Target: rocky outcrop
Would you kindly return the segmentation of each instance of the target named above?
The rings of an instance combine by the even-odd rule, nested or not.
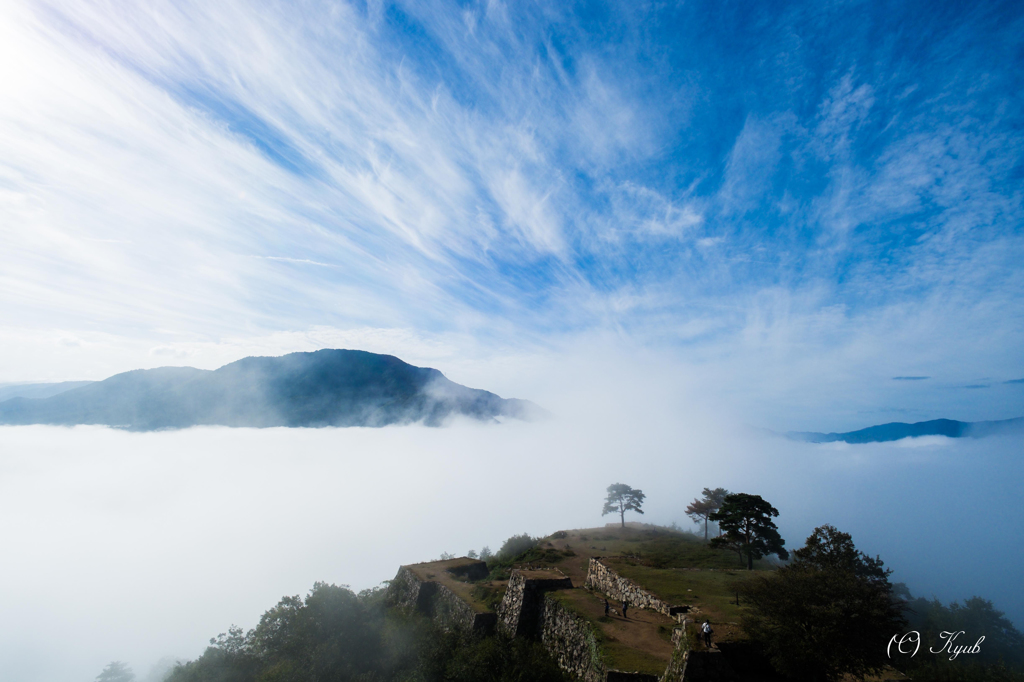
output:
[[[640,608],[654,611],[678,620],[691,609],[687,606],[674,606],[660,599],[634,582],[622,576],[596,558],[591,558],[589,564],[585,586],[605,594],[615,600],[628,602],[631,608]]]

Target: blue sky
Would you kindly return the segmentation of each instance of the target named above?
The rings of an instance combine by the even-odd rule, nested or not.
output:
[[[806,2],[566,3],[113,3],[10,2],[0,12],[0,93],[0,349],[0,381],[100,378],[129,368],[167,364],[215,366],[245,355],[345,345],[383,351],[451,371],[462,361],[573,353],[593,343],[658,354],[752,423],[773,428],[854,428],[891,419],[1002,418],[1024,415],[1024,374],[1024,243],[1022,239],[1024,10],[1019,3]],[[523,388],[480,371],[465,377],[506,392]]]
[[[1,567],[18,630],[5,639],[11,666],[67,668],[52,679],[94,676],[108,660],[131,660],[140,674],[164,653],[192,657],[231,621],[251,625],[275,599],[325,579],[369,587],[400,563],[499,542],[510,534],[598,524],[602,489],[614,479],[648,490],[649,521],[686,523],[684,505],[706,485],[762,494],[777,506],[788,547],[795,547],[819,523],[835,523],[921,594],[949,601],[980,593],[1022,623],[1024,605],[1006,567],[1020,565],[1020,549],[1002,540],[1021,535],[1019,438],[923,439],[865,446],[796,444],[742,428],[842,431],[890,421],[1024,417],[1024,3],[1016,2],[505,2],[191,2],[187,0],[7,0],[0,4],[0,383],[102,378],[134,368],[179,365],[213,368],[244,357],[339,346],[391,353],[470,385],[537,401],[557,414],[551,422],[431,429],[251,431],[213,429],[151,434],[23,427],[0,429],[9,537],[23,548]],[[383,472],[414,492],[356,521],[329,491],[338,478]],[[448,508],[520,494],[509,457],[568,472],[535,483],[559,488],[528,507],[497,504],[471,519]],[[230,543],[210,520],[288,493],[258,535]],[[327,536],[368,542],[365,554],[337,556],[318,540]],[[264,560],[268,531],[294,550],[285,567]],[[54,626],[88,634],[61,653],[52,650]],[[208,581],[211,564],[243,578],[228,585]],[[167,561],[168,545],[183,557],[211,555],[212,562]],[[950,555],[950,536],[968,548]],[[170,586],[155,602],[151,584]],[[329,492],[310,496],[308,480]]]

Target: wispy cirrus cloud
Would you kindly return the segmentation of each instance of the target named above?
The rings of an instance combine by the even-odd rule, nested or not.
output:
[[[703,364],[722,386],[758,386],[757,397],[786,393],[789,408],[825,374],[861,396],[836,413],[895,403],[878,384],[921,402],[926,382],[884,382],[909,371],[953,386],[1022,365],[1022,222],[1020,102],[1011,95],[1019,78],[1009,66],[1022,19],[1014,8],[933,13],[913,3],[894,12],[866,5],[885,40],[868,39],[841,7],[752,8],[742,17],[725,8],[414,2],[322,5],[62,2],[23,1],[2,8],[0,54],[23,68],[5,71],[0,86],[0,303],[11,349],[52,332],[146,348],[169,346],[167,334],[203,343],[315,328],[413,330],[507,348],[552,348],[580,335],[609,333],[676,349],[683,361]]]

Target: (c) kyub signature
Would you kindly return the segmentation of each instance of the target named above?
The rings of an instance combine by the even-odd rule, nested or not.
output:
[[[945,642],[937,649],[929,647],[929,652],[933,654],[948,653],[951,661],[961,654],[976,654],[981,652],[980,646],[986,636],[982,636],[972,645],[954,645],[954,641],[961,635],[965,634],[964,630],[958,631],[942,631],[939,636]],[[898,654],[910,654],[911,658],[917,654],[921,643],[921,634],[917,631],[911,631],[902,635],[897,634],[892,637],[887,648],[887,654],[891,660],[892,656],[892,649],[895,644]],[[914,647],[911,653],[910,647]]]

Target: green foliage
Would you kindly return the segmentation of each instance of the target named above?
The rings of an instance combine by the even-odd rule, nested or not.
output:
[[[642,542],[637,548],[642,557],[643,563],[656,568],[734,568],[737,562],[735,557],[725,553],[719,548],[710,547],[698,538],[688,534],[665,534]]]
[[[697,498],[686,508],[685,512],[696,524],[704,523],[704,540],[708,541],[708,523],[710,519],[710,515],[718,511],[723,504],[726,497],[730,494],[728,490],[721,488],[712,489],[704,488],[702,492],[703,498]]]
[[[888,575],[880,559],[871,559],[855,549],[850,534],[842,533],[831,526],[821,526],[809,537],[805,547],[795,552],[793,563],[771,574],[752,577],[739,588],[748,608],[742,624],[749,637],[760,645],[777,671],[796,680],[836,680],[848,674],[858,677],[881,670],[889,663],[885,646],[892,635],[903,630],[902,603],[894,599]]]
[[[256,628],[246,633],[236,626],[216,637],[198,659],[175,667],[167,682],[469,682],[475,680],[499,682],[541,681],[565,682],[565,678],[540,645],[498,637],[483,637],[457,632],[444,632],[424,618],[391,613],[385,608],[383,590],[366,590],[357,595],[346,587],[317,583],[305,598],[286,597],[264,614]]]
[[[496,611],[504,596],[506,588],[487,583],[481,583],[473,586],[472,591],[472,597],[490,611]]]
[[[913,598],[901,583],[901,591],[906,600],[908,624],[907,629],[919,632],[921,636],[920,653],[911,658],[900,658],[895,662],[898,668],[915,679],[982,681],[982,680],[1024,682],[1024,635],[988,600],[975,596],[961,604],[955,601],[947,606],[935,599]],[[940,637],[940,632],[964,632],[956,641],[957,644],[972,644],[982,636],[986,637],[977,654],[961,655],[950,661],[948,655],[934,655],[929,652],[941,650],[945,642]]]
[[[619,513],[622,526],[624,527],[624,511],[635,511],[640,514],[644,513],[641,508],[646,495],[640,490],[634,489],[625,484],[615,483],[607,488],[607,497],[603,508],[602,515],[615,512]]]
[[[561,550],[554,548],[542,548],[535,545],[518,554],[508,554],[503,559],[501,553],[494,559],[487,564],[490,570],[489,580],[505,580],[509,578],[511,568],[518,564],[543,565],[554,565],[562,562],[567,558],[577,556],[573,550]]]
[[[888,577],[892,572],[883,568],[883,563],[879,557],[871,558],[855,548],[851,535],[839,531],[831,525],[825,525],[815,529],[811,536],[807,538],[805,546],[793,552],[794,564],[805,568],[823,571],[834,570],[850,571],[857,576],[872,582],[884,582],[888,585]]]
[[[461,631],[441,632],[436,631],[426,641],[415,679],[427,681],[464,682],[569,682],[567,678],[540,643],[498,635],[485,637]]]
[[[538,539],[525,533],[520,535],[515,535],[508,538],[496,554],[496,559],[500,561],[507,561],[512,559],[535,547],[538,543]]]
[[[742,493],[726,495],[719,511],[710,514],[709,519],[718,523],[723,535],[710,541],[712,547],[731,549],[739,549],[747,558],[747,569],[752,570],[754,560],[769,554],[775,554],[782,559],[788,559],[788,553],[772,519],[778,516],[780,512],[759,496]]]
[[[96,682],[133,682],[136,678],[131,668],[126,664],[120,661],[113,661],[106,666],[96,678]]]
[[[358,596],[346,587],[317,582],[304,600],[297,596],[286,597],[264,614],[256,628],[246,633],[235,627],[211,641],[211,645],[199,659],[177,667],[169,679],[173,682],[282,682],[293,680],[368,680],[381,679],[389,670],[390,657],[387,652],[387,640],[384,634],[384,615],[377,592],[370,591]]]

